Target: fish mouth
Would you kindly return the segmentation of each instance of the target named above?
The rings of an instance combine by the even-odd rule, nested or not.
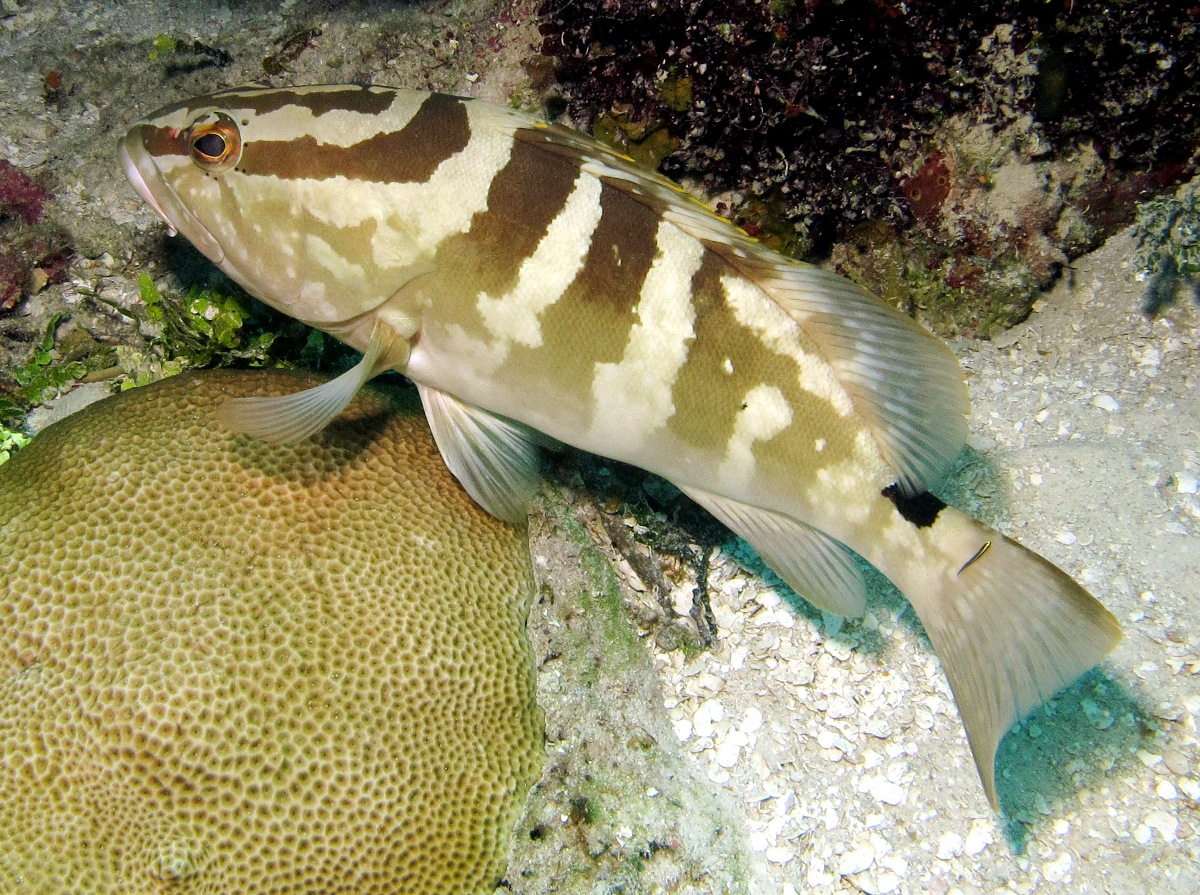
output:
[[[181,203],[172,190],[160,184],[161,178],[152,158],[145,150],[140,134],[141,128],[136,124],[128,132],[119,145],[120,159],[128,180],[140,197],[156,212],[166,225],[170,236],[175,236],[181,232],[208,258],[214,263],[219,265],[225,260],[225,252],[217,240],[199,220]],[[158,194],[150,186],[151,181],[161,185]]]

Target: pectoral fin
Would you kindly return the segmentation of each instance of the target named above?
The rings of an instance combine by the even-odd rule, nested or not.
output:
[[[475,501],[492,515],[509,522],[524,523],[538,475],[540,434],[523,425],[464,402],[442,391],[418,383],[418,389],[434,439],[447,466]]]
[[[373,376],[392,365],[387,359],[394,337],[386,326],[375,326],[371,340],[362,358],[356,365],[339,376],[317,387],[281,397],[258,397],[230,399],[217,407],[215,413],[218,421],[228,429],[271,443],[294,443],[321,431],[347,407],[359,389]]]
[[[865,586],[855,555],[845,546],[816,529],[783,515],[695,488],[683,487],[683,491],[751,545],[763,560],[797,593],[819,608],[837,614],[856,617],[863,613],[865,606]]]

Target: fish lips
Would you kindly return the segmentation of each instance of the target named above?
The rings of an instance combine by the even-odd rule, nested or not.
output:
[[[225,251],[216,238],[186,207],[169,187],[165,185],[151,153],[146,150],[143,134],[143,125],[137,123],[127,133],[119,145],[119,155],[127,178],[138,194],[165,222],[171,237],[181,233],[214,264],[221,265],[225,259]]]

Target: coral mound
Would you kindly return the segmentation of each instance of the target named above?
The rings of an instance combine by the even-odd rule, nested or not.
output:
[[[210,410],[227,395],[284,393],[310,385],[311,378],[259,371],[186,375],[106,400],[47,429],[0,470],[0,748],[0,891],[100,893],[397,893],[432,895],[491,893],[501,878],[508,834],[541,759],[541,725],[524,625],[532,587],[524,534],[478,510],[445,469],[422,419],[382,393],[366,393],[329,431],[296,446],[270,446],[217,429]]]

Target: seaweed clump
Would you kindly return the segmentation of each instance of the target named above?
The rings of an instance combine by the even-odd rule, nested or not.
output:
[[[122,391],[195,369],[214,367],[253,367],[323,369],[348,367],[353,352],[327,336],[258,303],[223,275],[182,289],[162,288],[144,272],[139,279],[140,306],[129,307],[109,301],[98,290],[85,293],[90,299],[136,319],[146,341],[144,347],[102,345],[64,311],[50,316],[42,335],[33,342],[28,360],[12,367],[9,376],[0,377],[0,454],[4,449],[4,431],[19,431],[30,409],[58,397],[80,381],[111,381],[114,390]]]
[[[674,176],[695,175],[711,190],[745,189],[760,199],[773,193],[818,243],[829,240],[840,222],[898,215],[891,157],[902,141],[930,132],[949,106],[961,105],[982,64],[967,32],[992,30],[999,19],[977,3],[970,4],[975,16],[960,15],[968,4],[910,4],[907,16],[898,3],[809,3],[693,0],[665,0],[651,5],[635,0],[596,0],[582,3],[545,3],[544,53],[561,56],[559,77],[568,87],[570,112],[588,120],[606,106],[628,104],[636,117],[661,120],[682,142],[681,151],[666,161],[665,170]]]
[[[14,452],[30,444],[31,438],[23,432],[12,430],[0,424],[0,465],[8,461]]]
[[[139,293],[143,305],[142,322],[150,337],[149,351],[119,350],[122,391],[188,370],[215,367],[257,367],[318,369],[341,362],[344,352],[333,349],[335,341],[254,301],[245,291],[221,275],[211,282],[191,284],[185,291],[163,290],[145,272],[139,278]]]
[[[1158,188],[1185,175],[1198,143],[1193,117],[1200,100],[1200,38],[1193,9],[1146,0],[1109,4],[1086,0],[1049,4],[1040,0],[804,0],[656,0],[544,0],[543,53],[556,57],[571,114],[590,123],[609,110],[666,127],[681,142],[663,166],[671,176],[696,176],[709,191],[740,190],[805,234],[807,253],[820,253],[868,219],[905,227],[937,210],[928,192],[913,200],[912,179],[898,174],[919,167],[938,128],[951,116],[998,121],[1031,116],[1039,155],[1072,152],[1080,142],[1092,142],[1107,165],[1153,172],[1151,182]],[[1124,171],[1112,176],[1105,189],[1120,192]]]
[[[1061,148],[1084,136],[1093,139],[1100,154],[1124,167],[1154,172],[1161,185],[1179,178],[1194,162],[1199,143],[1195,118],[1200,110],[1200,6],[1193,3],[1165,3],[1142,0],[1126,0],[1116,3],[1089,0],[1050,6],[1037,21],[1032,37],[1038,41],[1038,75],[1035,87],[1035,113],[1049,138]],[[1038,7],[1045,4],[1007,4]]]

